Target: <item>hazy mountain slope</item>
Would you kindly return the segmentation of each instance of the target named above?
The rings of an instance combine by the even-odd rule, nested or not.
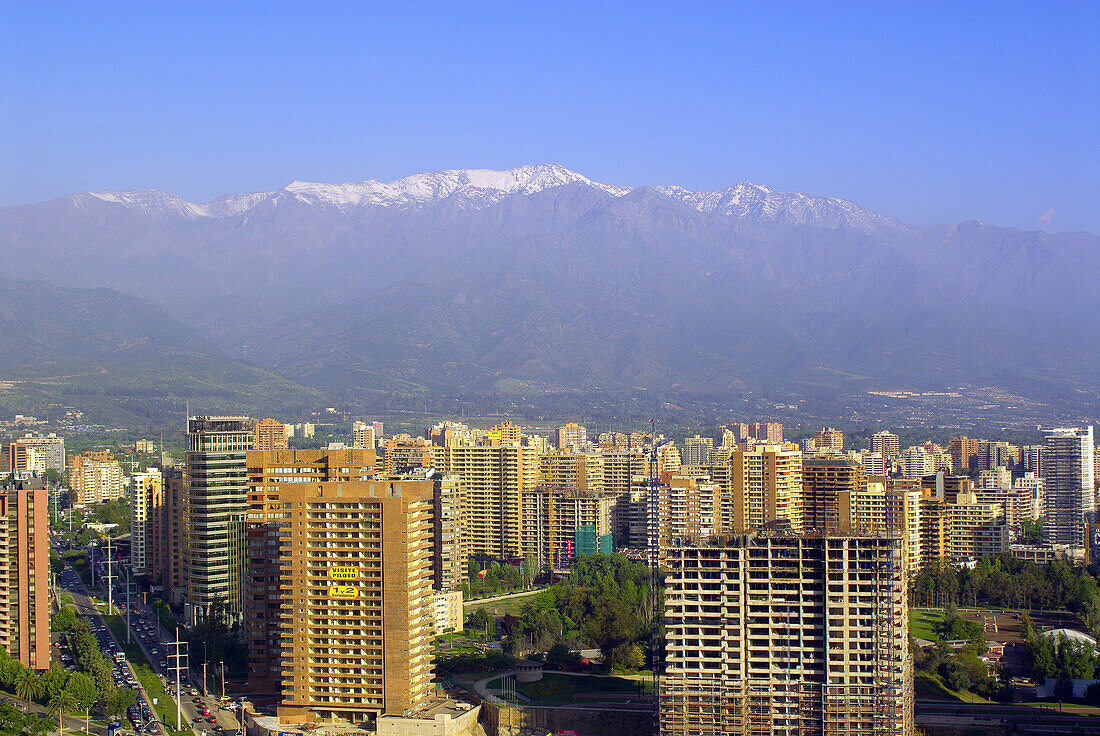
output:
[[[181,414],[185,402],[193,398],[196,408],[265,408],[310,407],[322,399],[319,393],[266,370],[246,364],[150,304],[105,288],[87,289],[59,287],[39,282],[0,280],[0,339],[5,349],[0,352],[0,378],[6,383],[0,391],[0,411],[36,413],[49,416],[55,406],[79,406],[91,422],[162,423],[168,416]]]
[[[149,299],[248,361],[327,386],[385,386],[490,389],[507,378],[545,387],[627,388],[639,386],[713,392],[762,385],[935,387],[966,380],[1021,387],[1039,383],[1096,386],[1100,370],[1091,346],[1100,334],[1091,317],[1100,305],[1100,239],[1093,235],[1028,233],[973,223],[917,229],[840,199],[783,193],[746,183],[715,192],[692,192],[676,186],[629,188],[603,184],[550,164],[506,171],[464,170],[422,174],[387,183],[324,184],[295,182],[282,189],[192,204],[162,192],[84,193],[32,206],[0,208],[0,264],[6,272],[68,284],[107,286]]]

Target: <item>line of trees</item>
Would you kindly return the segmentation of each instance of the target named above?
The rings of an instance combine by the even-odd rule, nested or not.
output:
[[[1004,554],[996,557],[984,558],[972,569],[956,567],[945,561],[924,568],[915,575],[909,586],[910,604],[914,606],[985,606],[1045,610],[1068,610],[1077,613],[1095,639],[1100,635],[1100,587],[1095,576],[1100,570],[1079,566],[1060,560],[1040,565]]]
[[[54,615],[51,621],[51,629],[66,632],[76,671],[72,673],[56,664],[42,677],[53,690],[69,690],[76,700],[80,710],[88,710],[97,700],[102,706],[104,712],[110,715],[120,716],[128,706],[136,702],[136,693],[128,688],[120,688],[115,685],[112,666],[100,649],[98,641],[85,620],[77,617],[68,607]]]

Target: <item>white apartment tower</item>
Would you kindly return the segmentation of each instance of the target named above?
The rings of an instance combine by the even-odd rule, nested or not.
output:
[[[1042,456],[1042,468],[1045,487],[1046,509],[1046,521],[1044,528],[1047,544],[1068,544],[1079,547],[1086,546],[1085,516],[1095,510],[1094,447],[1093,426],[1083,428],[1063,428],[1051,430],[1047,436],[1046,443]]]

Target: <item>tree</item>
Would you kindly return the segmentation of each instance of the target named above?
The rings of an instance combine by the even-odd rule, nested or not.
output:
[[[572,651],[563,644],[554,644],[548,651],[546,657],[546,664],[552,668],[560,670],[569,670],[574,669],[580,665],[580,655]]]
[[[1033,520],[1029,519],[1024,519],[1021,524],[1021,532],[1017,541],[1021,544],[1040,544],[1042,541],[1042,533],[1044,521],[1043,516]]]
[[[64,724],[63,719],[65,715],[77,712],[79,708],[79,704],[73,694],[66,690],[64,690],[53,698],[48,701],[46,708],[48,714],[57,716],[59,724],[59,732],[60,736],[64,736]]]
[[[1039,636],[1032,651],[1032,670],[1034,675],[1037,679],[1044,680],[1054,676],[1056,669],[1054,645],[1049,637]]]
[[[55,664],[43,675],[43,680],[45,696],[47,700],[53,698],[63,690],[71,674],[64,668]]]
[[[42,694],[44,690],[44,684],[41,677],[34,671],[27,669],[20,674],[15,684],[15,693],[18,698],[28,701],[33,701],[38,699]]]
[[[70,692],[78,704],[81,710],[88,711],[98,698],[98,692],[92,679],[83,673],[74,673],[69,679],[65,686],[64,690]]]
[[[971,679],[966,667],[954,657],[944,662],[940,667],[940,673],[943,678],[946,685],[951,689],[957,691],[967,690],[971,685]]]
[[[1059,701],[1070,700],[1073,696],[1073,683],[1069,678],[1062,676],[1054,683],[1054,695]]]
[[[598,600],[584,626],[585,634],[600,648],[605,663],[612,665],[616,664],[616,658],[622,655],[621,645],[634,641],[638,629],[636,616],[622,601],[605,595]]]
[[[623,669],[636,671],[643,668],[645,664],[645,653],[642,647],[636,643],[624,645],[616,656],[618,663]]]
[[[129,706],[137,702],[137,695],[135,691],[127,688],[116,688],[104,699],[104,709],[108,714],[116,716],[121,716]]]
[[[468,623],[471,628],[481,629],[487,636],[494,627],[495,621],[494,617],[483,607],[479,607],[468,617]]]
[[[51,629],[54,631],[64,632],[69,630],[77,620],[77,616],[73,608],[67,607],[62,608],[55,614],[51,618]]]

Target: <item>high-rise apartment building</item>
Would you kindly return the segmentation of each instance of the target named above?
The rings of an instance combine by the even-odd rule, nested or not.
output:
[[[246,459],[247,476],[249,486],[289,483],[304,483],[328,481],[356,481],[367,480],[381,473],[374,449],[322,449],[262,451],[254,450],[247,452]]]
[[[161,537],[163,541],[159,579],[154,576],[154,581],[163,585],[164,595],[173,606],[182,606],[186,591],[185,579],[183,573],[184,527],[184,474],[182,468],[167,468],[162,471],[162,477],[164,492],[161,519]]]
[[[275,682],[280,692],[279,719],[290,724],[337,718],[359,723],[385,715],[401,716],[427,703],[433,691],[431,656],[433,623],[432,558],[433,483],[429,480],[374,480],[363,482],[331,482],[270,485],[254,489],[250,501],[248,605],[259,604],[278,618],[247,616],[250,664],[254,680]],[[255,630],[255,621],[263,621],[266,629]]]
[[[849,457],[835,456],[804,458],[802,462],[802,476],[803,490],[802,494],[803,530],[834,531],[850,526],[850,520],[842,519],[843,493],[855,494],[866,486],[865,469]]]
[[[776,422],[767,422],[763,423],[757,422],[750,425],[750,436],[759,442],[774,444],[783,442],[783,424]]]
[[[959,470],[964,470],[968,468],[978,468],[980,464],[980,459],[982,441],[968,438],[964,435],[950,441],[948,448],[952,463],[952,467]]]
[[[374,449],[376,446],[376,438],[373,424],[356,420],[353,424],[353,447],[359,449]]]
[[[435,468],[441,472],[458,475],[463,488],[465,541],[467,556],[482,555],[498,559],[522,557],[524,553],[522,506],[523,493],[539,485],[539,457],[532,448],[516,445],[508,446],[476,445],[441,448],[434,458]]]
[[[394,474],[407,472],[413,468],[424,467],[431,467],[438,464],[438,459],[441,455],[443,448],[424,438],[414,438],[407,435],[396,435],[385,442],[385,458],[384,469],[386,474]]]
[[[1048,433],[1043,454],[1043,476],[1045,484],[1046,518],[1043,529],[1047,544],[1067,544],[1078,547],[1087,546],[1085,515],[1095,510],[1094,441],[1092,425],[1085,428],[1056,429]]]
[[[568,569],[570,560],[579,554],[614,551],[613,513],[616,499],[584,490],[564,489],[543,485],[527,491],[523,494],[523,543],[526,557],[531,558],[538,569],[549,566],[556,570]]]
[[[134,574],[151,578],[160,567],[163,544],[163,509],[164,499],[162,474],[156,468],[130,475],[131,533],[131,564]]]
[[[635,476],[646,474],[647,460],[644,451],[639,447],[630,450],[624,449],[605,450],[602,454],[603,458],[603,493],[614,497],[629,493],[631,488],[632,480]]]
[[[901,453],[900,439],[898,435],[887,430],[883,430],[872,435],[870,442],[870,448],[871,452],[879,453],[884,458],[885,462],[889,463],[896,459]]]
[[[954,502],[947,503],[944,512],[944,524],[946,535],[946,554],[956,562],[961,562],[999,554],[1008,550],[1009,542],[1008,526],[1004,510],[1000,504],[980,502],[975,492],[959,493]]]
[[[1030,445],[1021,448],[1021,459],[1024,471],[1033,473],[1038,477],[1042,477],[1042,458],[1044,450],[1044,445]]]
[[[266,418],[255,423],[253,433],[252,449],[259,450],[284,450],[288,448],[288,435],[286,425],[272,418]]]
[[[0,449],[0,473],[9,474],[28,470],[29,460],[27,447],[19,443],[4,443]]]
[[[844,438],[843,432],[837,429],[828,427],[824,427],[815,433],[814,438],[815,448],[819,451],[839,453],[843,451]]]
[[[121,467],[109,451],[88,452],[69,457],[69,479],[70,497],[72,505],[81,505],[122,498],[125,494],[124,478]]]
[[[598,494],[603,492],[605,475],[604,462],[605,458],[603,452],[574,452],[570,450],[559,451],[553,450],[540,458],[540,483],[561,490],[587,491]]]
[[[909,479],[919,479],[925,476],[934,474],[936,470],[935,457],[922,446],[911,446],[900,456],[900,466],[902,477]]]
[[[765,533],[721,538],[669,548],[665,598],[667,645],[665,688],[660,697],[660,728],[665,736],[770,736],[774,734],[876,736],[907,736],[913,732],[912,668],[908,648],[905,578],[899,541],[878,536],[784,535]]]
[[[237,619],[242,611],[242,580],[244,565],[245,518],[248,497],[246,455],[253,442],[251,420],[242,416],[200,416],[188,418],[184,479],[183,575],[186,588],[184,615],[188,624],[193,624],[217,602],[223,603],[230,618]]]
[[[714,450],[714,442],[712,438],[696,435],[684,440],[684,449],[682,453],[682,465],[687,465],[691,466],[708,464],[711,460],[711,456]]]
[[[795,531],[802,530],[802,454],[794,445],[758,444],[751,448],[732,452],[729,458],[730,527],[726,531],[741,531],[776,523],[787,524]]]
[[[559,450],[568,449],[583,449],[587,443],[587,431],[585,426],[570,422],[557,428],[557,446]]]
[[[11,481],[0,493],[0,644],[12,657],[31,669],[44,670],[50,668],[49,549],[47,493],[40,479]]]
[[[26,470],[42,472],[48,469],[52,469],[64,474],[66,467],[66,461],[64,438],[60,437],[53,433],[43,436],[28,434],[14,442],[27,450]]]

